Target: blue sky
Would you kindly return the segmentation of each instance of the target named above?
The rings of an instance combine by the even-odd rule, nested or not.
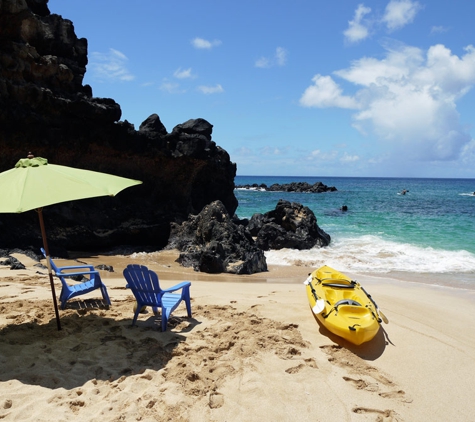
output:
[[[156,112],[169,132],[177,125],[194,118],[203,118],[213,124],[213,140],[230,154],[239,175],[350,176],[475,178],[475,32],[473,24],[475,2],[464,0],[423,0],[359,1],[278,0],[270,1],[178,0],[174,1],[142,0],[135,2],[119,0],[49,0],[50,11],[73,21],[77,37],[88,38],[89,61],[84,83],[92,86],[94,97],[114,98],[121,106],[123,118],[138,127],[150,115]]]

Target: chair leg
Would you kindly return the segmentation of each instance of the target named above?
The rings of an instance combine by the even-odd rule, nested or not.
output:
[[[165,312],[162,308],[162,315],[161,326],[162,332],[166,332],[167,330],[167,325],[168,321],[167,312]]]
[[[61,310],[64,310],[66,305],[67,300],[68,301],[70,294],[70,292],[68,291],[63,287],[61,291],[60,297],[59,299],[61,306]]]
[[[132,326],[134,326],[136,323],[138,317],[138,313],[139,314],[142,307],[142,305],[139,306],[137,303],[137,308],[134,314],[134,317],[132,322]]]
[[[191,302],[190,298],[189,287],[185,289],[184,290],[183,295],[183,299],[185,302],[187,310],[188,317],[191,318],[192,314],[191,307]]]
[[[111,305],[111,302],[106,288],[104,284],[103,283],[101,287],[101,291],[103,298],[103,300],[107,303],[105,304]]]

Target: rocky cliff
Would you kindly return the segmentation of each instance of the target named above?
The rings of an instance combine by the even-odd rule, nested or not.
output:
[[[105,172],[144,181],[142,185],[124,191],[114,198],[96,198],[51,206],[43,211],[51,246],[77,250],[106,248],[117,244],[146,245],[159,249],[167,244],[171,222],[181,223],[191,214],[198,214],[204,206],[216,200],[221,201],[229,214],[233,215],[238,205],[233,192],[236,167],[227,153],[212,140],[212,125],[204,119],[193,119],[178,125],[169,133],[155,113],[145,120],[137,130],[128,121],[121,121],[121,108],[113,99],[94,97],[92,87],[83,84],[87,62],[87,40],[76,36],[72,22],[50,12],[46,0],[0,0],[0,172],[11,168],[30,151],[52,163]],[[31,211],[20,215],[0,214],[0,247],[40,247],[40,237],[36,213]]]

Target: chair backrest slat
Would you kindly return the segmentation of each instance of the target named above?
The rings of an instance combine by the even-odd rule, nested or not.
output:
[[[145,302],[160,302],[163,292],[159,284],[158,274],[150,270],[145,266],[134,264],[130,264],[124,270],[123,274],[127,281],[129,286],[136,296]]]

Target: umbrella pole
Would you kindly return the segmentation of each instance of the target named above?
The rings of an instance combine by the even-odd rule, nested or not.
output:
[[[46,253],[46,258],[51,288],[54,306],[57,324],[58,331],[61,330],[61,326],[56,296],[51,266],[50,259],[50,255],[48,246],[42,211],[42,208],[40,208],[36,211],[38,211],[39,218],[41,231],[43,242],[43,246]]]

